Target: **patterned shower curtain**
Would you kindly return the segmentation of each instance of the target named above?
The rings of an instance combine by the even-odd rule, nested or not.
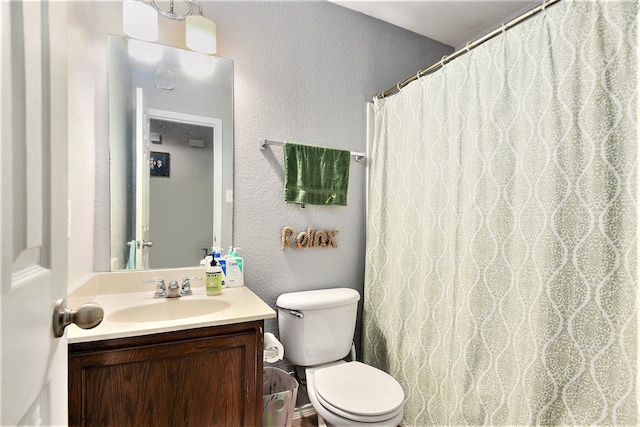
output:
[[[375,100],[375,134],[370,165],[363,333],[363,360],[390,373],[401,383],[406,395],[404,424],[410,426],[447,425],[638,425],[638,374],[638,106],[638,1],[576,1],[564,0],[444,66],[442,70],[413,82],[391,98]]]

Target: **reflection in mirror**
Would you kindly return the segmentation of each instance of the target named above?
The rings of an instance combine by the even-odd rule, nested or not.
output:
[[[206,251],[214,247],[226,248],[232,244],[232,200],[233,176],[233,68],[231,60],[196,53],[175,48],[108,35],[109,84],[110,179],[111,217],[111,270],[186,267],[198,265]]]

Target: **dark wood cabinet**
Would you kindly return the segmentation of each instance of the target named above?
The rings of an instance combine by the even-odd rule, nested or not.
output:
[[[263,320],[233,325],[219,326],[92,342],[69,344],[69,425],[98,426],[257,426],[262,424],[262,378]]]

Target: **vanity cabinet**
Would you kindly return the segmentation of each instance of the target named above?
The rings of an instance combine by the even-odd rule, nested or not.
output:
[[[198,328],[139,336],[69,344],[69,426],[257,426],[262,424],[262,384],[263,320],[230,325]]]

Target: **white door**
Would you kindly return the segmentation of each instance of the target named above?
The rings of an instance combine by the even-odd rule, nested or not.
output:
[[[149,269],[149,248],[153,245],[149,238],[150,192],[150,121],[144,100],[143,88],[136,88],[136,126],[135,130],[136,148],[136,175],[135,179],[136,191],[136,241],[137,245],[136,254],[136,269]]]
[[[67,251],[67,139],[66,6],[64,2],[0,1],[1,64],[0,79],[1,96],[0,197],[0,290],[1,332],[0,355],[2,364],[0,414],[0,425],[63,425],[67,423],[67,338],[55,339],[52,332],[52,315],[57,298],[66,298]]]

